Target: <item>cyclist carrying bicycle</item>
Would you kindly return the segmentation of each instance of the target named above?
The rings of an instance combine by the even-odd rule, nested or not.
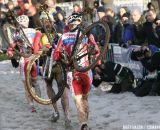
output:
[[[42,27],[45,26],[47,31],[49,31],[44,33],[41,39],[42,43],[42,45],[44,45],[49,48],[49,51],[47,52],[47,56],[49,60],[46,61],[46,68],[44,67],[46,72],[45,76],[46,76],[45,80],[47,91],[48,97],[51,99],[56,95],[53,86],[53,80],[55,79],[57,83],[58,87],[58,89],[63,86],[67,84],[64,84],[63,77],[64,77],[62,73],[66,73],[64,72],[62,72],[60,65],[56,63],[57,64],[52,63],[54,64],[50,63],[53,62],[52,57],[54,55],[50,55],[54,52],[51,51],[54,51],[54,46],[57,44],[59,36],[58,36],[59,34],[53,31],[52,23],[51,24],[48,18],[44,13],[40,18],[41,18],[42,23]],[[70,127],[69,103],[69,99],[67,93],[67,87],[66,87],[65,87],[64,91],[61,97],[61,103],[63,110],[65,118],[65,126],[66,128]],[[53,122],[57,122],[57,121],[60,117],[59,109],[56,102],[53,102],[52,107],[53,105],[53,111],[54,111],[52,115],[51,116],[50,120]],[[51,15],[48,16],[51,18],[51,22],[53,22],[52,20],[53,16]],[[47,33],[48,33],[48,35],[44,34]],[[51,64],[53,65],[50,66],[50,64]],[[51,70],[50,69],[51,66]],[[51,42],[53,43],[50,43]],[[49,75],[51,76],[48,76]]]
[[[78,118],[81,126],[81,130],[89,130],[87,123],[88,122],[89,110],[88,99],[88,95],[92,82],[91,76],[90,75],[90,71],[84,72],[84,73],[76,71],[77,70],[70,71],[69,66],[67,69],[67,83],[69,86],[72,93],[77,110],[78,114]],[[54,56],[53,56],[55,61],[57,61],[61,59],[63,54],[61,52],[62,48],[66,49],[67,57],[71,57],[72,48],[75,43],[77,35],[78,29],[78,24],[79,26],[82,22],[82,15],[78,13],[73,13],[70,17],[69,15],[68,21],[69,31],[63,34],[60,38],[57,45],[57,48],[55,49]],[[99,53],[99,49],[98,46],[95,41],[93,35],[90,35],[89,38],[89,43],[85,43],[85,40],[83,41],[82,46],[86,44],[93,44],[95,47],[98,53]],[[84,66],[88,63],[85,63]],[[85,58],[87,57],[82,57]]]
[[[17,19],[16,19],[18,23],[22,28],[23,29],[18,29],[14,32],[13,36],[14,34],[13,40],[10,44],[9,49],[8,47],[7,53],[8,57],[12,58],[14,57],[15,49],[19,50],[20,59],[19,57],[20,73],[25,87],[26,85],[25,78],[27,63],[28,65],[29,57],[33,54],[37,54],[39,49],[41,48],[41,42],[40,44],[41,36],[42,36],[41,32],[37,31],[36,30],[32,28],[28,28],[29,23],[29,19],[28,16],[24,15],[20,15],[22,16],[17,17]],[[37,84],[36,77],[37,79],[36,63],[35,63],[32,68],[31,73],[31,80],[33,87],[34,87],[37,94],[41,95],[40,88],[39,90],[39,85]],[[34,106],[33,98],[29,95],[27,89],[26,92],[26,97],[31,107],[32,111],[32,112],[36,112],[36,110]],[[28,43],[26,39],[26,37],[28,39]],[[24,31],[24,35],[23,33]],[[26,87],[25,88],[26,90]]]

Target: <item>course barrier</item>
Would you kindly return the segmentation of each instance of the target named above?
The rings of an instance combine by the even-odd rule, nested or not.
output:
[[[144,68],[141,63],[142,62],[136,61],[131,60],[130,56],[131,52],[134,48],[141,47],[136,45],[131,45],[130,47],[126,48],[120,47],[118,44],[114,43],[109,43],[109,45],[108,49],[106,53],[106,60],[109,61],[113,61],[113,62],[121,64],[121,65],[129,68],[133,71],[135,78],[143,78],[144,72]]]

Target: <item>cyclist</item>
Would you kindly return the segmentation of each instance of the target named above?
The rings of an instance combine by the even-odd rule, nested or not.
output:
[[[36,30],[32,28],[28,28],[29,23],[29,19],[28,16],[24,15],[20,15],[22,16],[18,16],[17,19],[18,24],[22,27],[22,30],[15,31],[13,41],[11,41],[10,45],[7,51],[7,55],[11,58],[15,57],[14,56],[15,50],[15,48],[18,48],[20,53],[19,52],[20,56],[19,60],[20,68],[20,72],[22,79],[22,81],[24,84],[26,90],[26,85],[25,76],[27,64],[29,60],[29,58],[32,54],[37,54],[41,44],[40,41],[42,35],[41,32],[37,31]],[[39,87],[36,80],[37,75],[36,68],[36,63],[35,63],[32,68],[31,73],[31,80],[32,84],[35,89],[36,92],[40,97],[41,93]],[[34,105],[33,99],[29,94],[27,90],[25,91],[26,97],[28,101],[31,106],[32,112],[36,112]],[[12,59],[13,67],[16,62],[16,60]],[[26,39],[27,38],[29,42],[28,43]],[[23,33],[23,31],[25,35],[24,37]],[[18,65],[14,66],[17,67],[18,67]],[[25,36],[27,37],[25,39]]]
[[[66,85],[67,84],[62,84],[65,82],[62,77],[64,76],[61,74],[66,72],[62,72],[62,71],[59,65],[58,64],[54,64],[52,67],[52,69],[50,77],[45,78],[46,85],[48,97],[51,98],[53,98],[55,95],[54,89],[51,87],[53,86],[52,84],[54,77],[58,85],[58,87],[62,87],[62,85]],[[67,88],[65,87],[64,91],[61,98],[61,102],[65,117],[65,125],[66,127],[70,127],[69,109],[69,101],[67,93]],[[51,49],[47,52],[47,56],[49,57],[50,60],[51,55],[51,51],[53,51],[52,46],[50,43],[50,42],[46,34],[43,34],[43,35],[41,39],[42,41],[42,45],[44,45],[49,48]],[[44,14],[42,17],[41,15],[41,20],[45,20],[45,21],[42,26],[46,26],[46,30],[47,29],[49,33],[52,33],[51,35],[55,35],[53,34],[52,30],[51,32],[52,26],[50,22],[46,16]],[[56,122],[59,118],[59,109],[58,111],[57,103],[53,103],[52,105],[53,105],[54,112],[51,117],[51,121]],[[53,38],[54,43],[52,43],[56,45],[58,40],[58,36],[55,36],[54,40]],[[47,71],[47,76],[49,72],[49,62],[53,62],[54,61],[49,61],[46,69]],[[53,17],[51,16],[50,16],[51,18]]]
[[[90,71],[89,71],[82,73],[75,70],[71,71],[67,67],[67,83],[69,86],[73,96],[77,110],[78,114],[78,118],[81,126],[81,130],[87,130],[89,129],[87,124],[89,112],[88,99],[88,95],[92,81],[90,75]],[[62,35],[59,40],[53,56],[55,61],[56,61],[60,60],[61,56],[61,48],[65,48],[68,57],[71,57],[71,51],[76,39],[78,28],[77,26],[81,24],[82,22],[82,18],[81,14],[77,13],[73,13],[68,19],[68,25],[70,30]],[[95,49],[99,52],[99,49],[94,39],[93,35],[90,35],[89,40],[89,44],[91,44],[95,45]],[[85,45],[84,43],[83,45]],[[86,65],[85,63],[84,65]]]

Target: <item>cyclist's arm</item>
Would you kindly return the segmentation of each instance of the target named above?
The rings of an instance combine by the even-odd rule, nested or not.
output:
[[[36,54],[38,53],[38,51],[41,47],[41,41],[42,33],[39,31],[37,31],[34,39],[33,46],[33,53]]]
[[[93,35],[91,34],[90,33],[89,40],[89,44],[96,46],[95,47],[96,52],[97,50],[97,56],[98,54],[99,56],[100,50],[95,40]]]
[[[94,49],[96,52],[96,53],[95,57],[99,56],[100,52],[100,50],[95,40],[93,35],[91,34],[90,33],[89,40],[89,44],[94,45]],[[100,59],[97,64],[101,64],[101,63]]]

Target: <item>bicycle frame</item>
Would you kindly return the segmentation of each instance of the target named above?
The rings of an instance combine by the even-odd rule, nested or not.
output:
[[[75,31],[77,29],[78,30],[77,33],[76,39],[71,52],[71,57],[69,60],[67,57],[67,52],[66,54],[65,49],[63,49],[62,53],[63,57],[65,57],[63,61],[63,59],[59,59],[66,65],[71,66],[73,64],[73,60],[74,60],[76,55],[75,52],[76,47],[78,43],[78,40],[80,36],[81,32],[85,34],[84,31],[84,29],[82,29],[81,25],[78,25],[76,29],[75,27]],[[87,52],[89,53],[84,54],[77,58],[77,60],[78,60],[85,56],[89,54],[91,52]],[[81,48],[80,51],[82,50]]]

